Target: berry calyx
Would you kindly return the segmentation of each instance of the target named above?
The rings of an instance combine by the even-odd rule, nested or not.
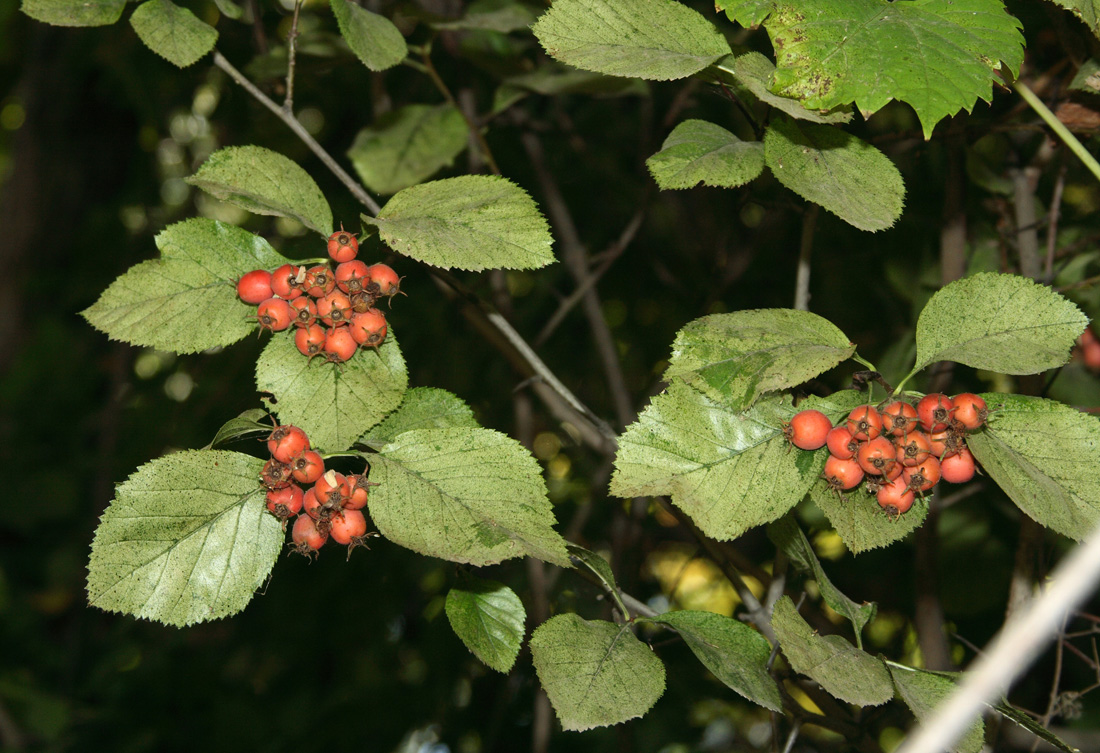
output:
[[[898,464],[896,460],[896,449],[890,440],[882,436],[878,436],[861,446],[856,455],[856,460],[864,472],[870,475],[890,475]]]
[[[881,434],[883,425],[882,418],[875,408],[871,406],[859,406],[850,412],[845,425],[854,438],[860,441],[866,441],[876,438]]]
[[[339,326],[347,323],[351,316],[351,302],[347,295],[340,291],[334,290],[317,301],[317,313],[323,323],[331,327]]]
[[[307,271],[303,284],[306,293],[315,298],[321,298],[334,290],[336,286],[336,281],[329,267],[324,265],[319,265],[311,268]]]
[[[883,421],[883,434],[888,434],[897,437],[901,437],[917,428],[918,419],[916,409],[908,403],[897,401],[884,407],[880,413]]]
[[[964,483],[971,480],[974,476],[976,471],[976,465],[972,454],[967,448],[963,448],[957,454],[944,458],[941,462],[941,476],[943,480],[953,483]]]
[[[350,261],[356,257],[358,252],[358,241],[354,235],[341,229],[341,230],[330,235],[327,242],[327,248],[329,256],[338,263]]]
[[[268,298],[259,304],[257,314],[261,328],[273,331],[282,331],[290,327],[295,318],[295,311],[286,300],[278,298]]]
[[[830,488],[836,491],[848,490],[856,487],[864,479],[864,471],[856,461],[841,459],[830,455],[826,461],[823,473],[823,477]]]
[[[842,459],[853,459],[859,447],[859,443],[852,435],[845,425],[840,425],[830,430],[826,438],[826,444],[832,456]]]
[[[290,485],[291,481],[291,471],[289,466],[274,459],[270,459],[264,466],[261,472],[261,480],[264,486],[270,489],[279,489]]]
[[[290,464],[292,477],[301,484],[312,484],[322,477],[325,471],[323,459],[320,454],[312,450],[306,450],[299,456],[293,459]]]
[[[944,430],[948,427],[954,408],[954,402],[948,397],[940,393],[932,393],[927,395],[918,402],[916,409],[920,422],[929,433],[936,433]]]
[[[898,462],[905,466],[910,467],[919,465],[931,455],[932,449],[931,441],[927,435],[918,431],[914,431],[898,440],[896,456]]]
[[[313,489],[319,504],[335,509],[341,508],[344,502],[351,494],[351,487],[344,475],[329,469],[314,485]]]
[[[271,287],[274,295],[289,300],[294,300],[303,295],[302,284],[305,278],[305,269],[291,264],[285,264],[276,269],[272,274]]]
[[[243,275],[238,281],[236,286],[237,294],[243,302],[254,305],[259,304],[273,296],[272,287],[272,274],[264,270],[254,270]]]
[[[301,296],[290,301],[290,305],[294,313],[293,325],[300,328],[308,327],[314,323],[317,316],[317,308],[313,299],[306,296]]]
[[[359,260],[353,260],[339,264],[336,269],[335,276],[338,288],[349,295],[361,292],[370,281],[368,265]]]
[[[918,465],[904,468],[903,476],[909,488],[915,492],[922,493],[931,490],[941,478],[940,461],[935,457],[931,456]]]
[[[832,423],[824,413],[813,409],[801,411],[793,416],[790,422],[784,426],[784,434],[793,445],[804,450],[817,450],[826,444],[827,436],[832,428]]]
[[[281,520],[285,520],[298,514],[302,510],[304,493],[300,486],[292,484],[279,489],[268,490],[266,497],[266,508]]]
[[[962,393],[952,398],[955,409],[953,418],[967,430],[972,431],[981,427],[985,422],[988,415],[987,405],[983,398],[973,393]]]
[[[269,452],[273,458],[282,463],[289,464],[297,457],[309,449],[310,443],[307,435],[301,428],[291,425],[283,425],[275,429],[266,441]]]

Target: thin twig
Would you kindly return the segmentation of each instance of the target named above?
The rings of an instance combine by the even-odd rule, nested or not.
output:
[[[1046,728],[1054,717],[1060,693],[1061,678],[1063,666],[1065,640],[1065,630],[1068,615],[1062,622],[1057,639],[1055,657],[1055,663],[1047,708],[1040,723]],[[1040,740],[1036,738],[1031,749],[1032,753],[1037,750]]]
[[[1100,163],[1092,155],[1029,87],[1021,81],[1017,80],[1012,85],[1025,101],[1073,152],[1097,179],[1100,179]]]
[[[803,216],[801,239],[799,256],[796,277],[796,287],[794,301],[794,309],[808,312],[810,295],[809,291],[813,238],[820,207],[815,203],[811,203],[808,209]]]
[[[294,79],[296,60],[296,42],[298,34],[298,24],[302,0],[296,0],[293,13],[291,28],[288,37],[288,61],[286,81],[286,93],[283,105],[284,112],[293,115],[293,108]]]
[[[231,64],[219,51],[215,50],[213,56],[214,64],[225,72],[254,98],[268,109],[287,125],[345,186],[359,202],[363,204],[373,214],[377,214],[381,207],[335,160],[308,132],[297,119],[268,97],[246,77]]]
[[[1051,205],[1048,213],[1047,238],[1047,252],[1043,279],[1049,283],[1053,280],[1053,267],[1057,238],[1057,233],[1060,215],[1060,208],[1062,200],[1068,166],[1062,161],[1058,173],[1051,201]]]
[[[472,137],[474,138],[483,158],[493,174],[498,176],[502,174],[483,134],[477,124],[472,118],[458,103],[448,87],[436,69],[431,59],[432,48],[430,44],[424,46],[422,57],[424,71],[449,104],[453,106],[462,116]]]

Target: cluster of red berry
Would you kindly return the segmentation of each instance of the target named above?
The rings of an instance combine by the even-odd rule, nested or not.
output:
[[[328,254],[337,264],[335,271],[326,263],[309,268],[287,264],[273,271],[254,270],[241,277],[237,284],[237,293],[243,302],[258,305],[257,316],[261,327],[273,331],[281,331],[296,326],[295,343],[300,352],[309,357],[320,356],[331,362],[344,362],[354,356],[360,346],[377,349],[385,339],[387,332],[386,316],[374,306],[380,297],[391,299],[400,292],[400,279],[392,268],[382,263],[368,265],[357,259],[358,241],[353,234],[342,230],[331,235],[328,240]]]
[[[984,399],[972,393],[963,393],[952,398],[936,392],[925,396],[915,406],[901,401],[892,402],[879,409],[869,405],[855,408],[840,425],[834,427],[828,417],[816,410],[804,410],[795,415],[785,427],[785,433],[791,443],[804,450],[816,450],[826,445],[830,452],[823,475],[830,488],[838,492],[853,489],[863,482],[867,492],[875,494],[879,505],[894,518],[910,510],[917,494],[929,492],[940,479],[955,483],[968,482],[976,472],[975,460],[966,445],[966,434],[982,426],[988,416]]]
[[[266,441],[271,458],[263,467],[260,480],[267,489],[267,509],[285,523],[289,518],[296,517],[291,533],[295,551],[305,555],[314,554],[330,538],[351,548],[361,544],[369,537],[364,509],[367,504],[369,487],[377,485],[367,480],[365,473],[345,476],[332,470],[326,471],[320,454],[311,449],[308,437],[300,427],[285,425],[276,428]],[[306,491],[298,484],[313,485]],[[303,509],[307,515],[298,515]]]

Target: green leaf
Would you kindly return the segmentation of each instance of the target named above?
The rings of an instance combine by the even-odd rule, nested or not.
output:
[[[613,495],[623,497],[670,495],[672,502],[689,515],[705,534],[719,540],[732,540],[750,528],[779,518],[801,500],[825,463],[823,453],[792,452],[781,427],[796,412],[787,400],[766,397],[741,415],[677,380],[663,393],[656,396],[634,424],[620,437],[610,489]]]
[[[182,68],[192,65],[212,50],[218,38],[218,33],[215,28],[197,18],[190,10],[178,6],[168,0],[146,0],[131,15],[130,22],[137,35],[148,48],[178,67]]]
[[[378,118],[375,123],[359,132],[348,154],[357,173],[369,189],[380,194],[391,194],[425,180],[440,169],[453,163],[455,157],[466,147],[468,136],[467,126],[460,112],[449,104],[434,106],[417,104],[401,107]]]
[[[371,479],[381,484],[371,491],[371,515],[380,532],[393,542],[417,552],[447,560],[482,566],[525,555],[570,568],[565,542],[553,528],[555,520],[538,463],[522,445],[503,434],[484,428],[415,429],[401,434],[371,459]]]
[[[948,284],[932,296],[921,313],[916,328],[917,356],[915,370],[941,360],[955,361],[975,368],[1010,374],[1030,374],[1064,365],[1069,360],[1070,350],[1087,325],[1088,319],[1074,304],[1049,288],[1024,277],[991,273],[982,273]]]
[[[735,187],[747,183],[757,177],[764,169],[763,143],[757,142],[745,142],[721,127],[702,120],[687,120],[677,125],[662,144],[662,149],[647,160],[646,164],[658,185],[664,190],[691,188],[701,182],[708,186]]]
[[[298,351],[289,332],[276,335],[260,355],[256,365],[257,390],[274,394],[271,410],[277,414],[281,423],[297,425],[308,434],[314,446],[332,453],[346,449],[367,429],[373,426],[400,404],[406,389],[408,378],[405,363],[391,329],[377,353],[370,349],[362,349],[346,362],[339,364],[307,359]]]
[[[452,588],[446,597],[445,610],[452,628],[469,650],[490,668],[502,673],[508,673],[516,660],[525,632],[526,613],[521,601],[512,589],[499,582],[467,576],[461,578],[459,584]]]
[[[1083,539],[1100,521],[1100,420],[1061,403],[1036,397],[988,393],[982,396],[991,410],[985,428],[967,436],[967,445],[982,467],[1024,513],[1042,525],[1075,540]]]
[[[618,724],[645,714],[662,695],[665,687],[665,668],[650,648],[637,639],[628,625],[619,626],[603,621],[587,621],[574,614],[561,614],[550,619],[535,630],[529,642],[533,662],[539,678],[564,729],[568,731],[581,731],[597,727]]]
[[[240,20],[244,14],[242,7],[231,0],[214,0],[216,6],[221,14],[233,20]]]
[[[226,147],[213,153],[194,175],[185,181],[220,199],[257,214],[290,217],[326,237],[331,233],[333,224],[331,211],[318,186],[300,166],[279,153],[257,146]]]
[[[1027,713],[1017,709],[1006,702],[1002,702],[992,706],[1002,715],[1017,725],[1058,749],[1068,753],[1080,753],[1079,749],[1075,748],[1062,740]]]
[[[548,96],[564,94],[584,94],[596,96],[648,96],[649,86],[646,82],[635,79],[626,79],[580,70],[552,62],[538,66],[534,71],[506,78],[501,89],[513,88]]]
[[[567,543],[567,551],[574,564],[580,563],[596,575],[606,590],[618,594],[619,590],[611,567],[605,558],[589,550],[574,544]]]
[[[682,379],[711,398],[725,403],[736,411],[752,405],[762,394],[796,386],[826,371],[853,355],[855,348],[846,335],[826,319],[810,312],[785,309],[763,309],[705,316],[691,322],[678,332],[674,342],[669,366],[664,375],[666,381]]]
[[[1081,65],[1069,86],[1071,90],[1086,92],[1092,94],[1096,94],[1100,93],[1100,62],[1094,57],[1087,60]]]
[[[485,30],[506,33],[528,29],[536,21],[538,10],[524,3],[513,0],[476,0],[471,3],[461,18],[453,21],[433,22],[432,27],[439,29],[470,30]]]
[[[746,27],[751,27],[760,25],[772,10],[775,4],[775,0],[716,0],[715,5],[717,11],[726,13],[729,19]]]
[[[435,181],[406,188],[391,198],[376,217],[361,215],[364,222],[378,227],[382,239],[398,252],[437,267],[479,270],[496,268],[529,269],[545,266],[555,261],[551,249],[552,239],[546,221],[529,195],[521,188],[499,176],[469,175]]]
[[[727,56],[713,66],[721,80],[734,86],[742,94],[746,91],[752,96],[764,103],[779,110],[796,119],[825,124],[850,122],[852,116],[849,108],[823,112],[806,108],[799,100],[774,94],[769,90],[775,71],[775,66],[762,53],[750,52],[737,56]]]
[[[1076,16],[1092,31],[1094,35],[1100,36],[1100,3],[1096,0],[1050,0],[1055,4],[1070,11]]]
[[[782,184],[800,196],[819,205],[859,229],[873,232],[891,227],[902,213],[905,191],[901,175],[893,162],[875,147],[833,126],[802,122],[781,115],[773,119],[764,136],[765,158],[768,166]]]
[[[775,604],[771,624],[780,643],[781,650],[794,670],[815,680],[830,694],[844,701],[861,706],[878,706],[888,701],[895,695],[889,672],[881,660],[856,648],[838,635],[819,636],[800,615],[789,597],[783,596]]]
[[[927,139],[938,121],[963,109],[971,111],[979,98],[989,103],[1003,61],[1015,76],[1023,59],[1023,39],[1020,22],[1005,11],[1002,0],[916,0],[900,3],[883,0],[800,0],[796,3],[788,0],[772,2],[773,11],[765,23],[778,59],[773,92],[800,99],[810,109],[827,109],[853,102],[867,118],[894,98],[914,107]]]
[[[284,533],[278,520],[266,512],[259,476],[263,461],[241,453],[202,450],[170,454],[147,463],[116,489],[116,496],[101,518],[92,546],[87,587],[90,605],[177,626],[221,618],[241,611],[266,579],[283,545]]]
[[[388,18],[369,11],[350,0],[331,0],[331,5],[341,33],[348,45],[361,62],[372,71],[381,71],[400,64],[407,54],[407,46],[404,38],[398,28]]]
[[[194,218],[170,226],[156,236],[161,258],[137,264],[113,282],[94,304],[81,313],[91,325],[116,340],[178,353],[191,353],[234,343],[257,329],[256,307],[239,301],[235,285],[240,276],[255,269],[274,269],[288,262],[263,239],[234,226],[203,218]]]
[[[70,27],[88,27],[109,25],[118,21],[125,6],[125,0],[22,0],[21,11],[33,19],[52,25]]]
[[[418,429],[445,428],[475,428],[479,426],[470,407],[458,397],[442,389],[418,387],[406,391],[399,407],[382,421],[361,437],[358,442],[378,448],[392,441],[401,433]]]
[[[210,449],[216,446],[229,443],[247,437],[254,436],[265,441],[274,428],[269,418],[269,414],[264,409],[251,409],[243,412],[238,416],[228,421],[220,427],[211,442],[203,449]]]
[[[818,479],[809,490],[811,499],[826,516],[837,533],[851,552],[857,554],[876,548],[884,547],[902,539],[922,524],[928,512],[928,503],[924,498],[917,497],[912,507],[897,519],[892,519],[878,504],[874,496],[867,493],[862,487],[846,492],[838,492],[829,488],[825,481]]]
[[[725,39],[708,19],[695,11],[672,0],[557,0],[532,28],[536,37],[551,57],[578,68],[610,75],[656,80],[681,79],[696,73],[731,51]]]
[[[932,717],[936,707],[954,691],[956,683],[951,675],[916,669],[888,662],[887,667],[898,695],[912,711],[920,722]],[[984,747],[984,723],[980,717],[968,730],[952,750],[958,753],[979,753]]]
[[[767,666],[772,647],[763,636],[745,624],[726,616],[704,611],[676,611],[663,614],[652,620],[675,628],[696,656],[720,681],[747,699],[773,711],[782,711],[782,699],[775,681],[768,673]]]
[[[862,648],[861,633],[866,624],[874,619],[877,609],[876,603],[868,603],[858,604],[839,591],[827,576],[810,543],[792,516],[788,515],[768,526],[768,536],[775,544],[798,568],[811,574],[818,584],[823,599],[832,609],[846,618],[853,624],[857,647]]]

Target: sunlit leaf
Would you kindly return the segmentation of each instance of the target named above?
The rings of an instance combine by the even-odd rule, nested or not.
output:
[[[189,10],[178,6],[168,0],[147,0],[136,8],[130,18],[131,24],[140,39],[154,52],[180,68],[192,65],[212,50],[218,38],[216,29],[198,18]]]
[[[646,165],[661,189],[687,189],[701,183],[708,186],[735,187],[747,183],[757,177],[764,169],[763,144],[755,141],[745,142],[720,126],[702,120],[686,120],[677,125],[662,144],[662,149],[647,160]]]
[[[403,432],[419,429],[440,428],[473,428],[479,426],[471,409],[464,401],[447,391],[435,388],[417,387],[406,391],[399,407],[360,439],[361,443],[379,447],[391,441]]]
[[[331,5],[341,34],[353,52],[367,68],[373,71],[381,71],[399,64],[407,54],[407,46],[404,38],[400,31],[388,18],[372,12],[350,0],[331,0]]]
[[[452,628],[469,650],[490,668],[503,673],[510,671],[518,654],[525,632],[526,612],[520,599],[510,588],[499,582],[464,576],[448,593],[445,604],[445,610]]]
[[[57,26],[74,27],[88,27],[109,25],[118,21],[126,4],[124,0],[22,0],[21,11],[28,16],[39,21]]]

